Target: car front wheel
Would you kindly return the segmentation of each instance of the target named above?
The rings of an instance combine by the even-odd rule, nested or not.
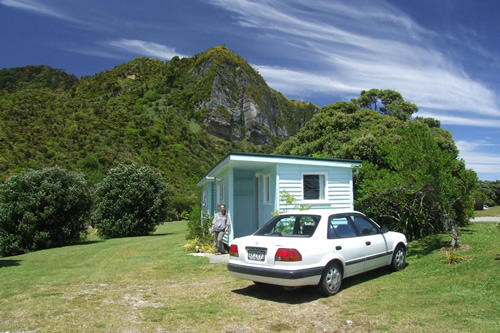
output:
[[[398,245],[395,250],[391,264],[391,267],[393,271],[399,271],[404,269],[406,265],[405,259],[406,257],[406,252],[405,248],[401,245]]]
[[[323,272],[321,279],[318,285],[318,288],[321,294],[325,296],[331,296],[336,294],[341,288],[342,276],[341,270],[338,263],[332,262],[328,264]]]

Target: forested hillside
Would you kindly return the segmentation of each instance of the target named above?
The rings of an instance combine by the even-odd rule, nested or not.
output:
[[[27,168],[39,169],[48,166],[58,166],[83,172],[90,183],[97,184],[111,167],[121,163],[132,163],[151,166],[162,174],[169,185],[170,196],[179,214],[198,202],[197,180],[228,151],[248,151],[271,152],[275,146],[298,131],[319,109],[313,104],[289,100],[268,86],[259,74],[243,59],[223,46],[219,46],[189,58],[174,58],[166,62],[145,58],[139,58],[108,71],[87,77],[77,78],[62,71],[45,66],[32,66],[0,70],[0,181]]]

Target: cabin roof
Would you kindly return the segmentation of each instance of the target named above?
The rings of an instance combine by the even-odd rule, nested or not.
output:
[[[301,156],[254,153],[230,152],[223,157],[203,178],[198,181],[197,185],[202,186],[208,181],[212,179],[229,168],[248,169],[258,169],[266,167],[272,164],[283,164],[306,165],[313,166],[336,167],[352,168],[355,166],[359,166],[363,163],[359,160],[324,158]]]

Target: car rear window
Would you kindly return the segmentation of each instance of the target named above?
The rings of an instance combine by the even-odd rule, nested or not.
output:
[[[273,236],[296,237],[309,237],[313,235],[320,220],[320,216],[316,215],[281,215],[272,219],[254,233],[254,235],[265,236]]]

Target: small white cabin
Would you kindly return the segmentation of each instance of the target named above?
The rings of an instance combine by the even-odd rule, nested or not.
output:
[[[197,184],[202,190],[201,208],[203,214],[213,215],[219,211],[219,204],[224,203],[233,225],[224,237],[224,241],[227,245],[235,238],[251,234],[273,217],[273,212],[289,210],[310,205],[310,209],[353,209],[353,168],[361,165],[361,161],[336,159],[250,153],[233,153],[228,154],[211,169]],[[287,193],[294,197],[293,204],[288,204],[279,197]]]

